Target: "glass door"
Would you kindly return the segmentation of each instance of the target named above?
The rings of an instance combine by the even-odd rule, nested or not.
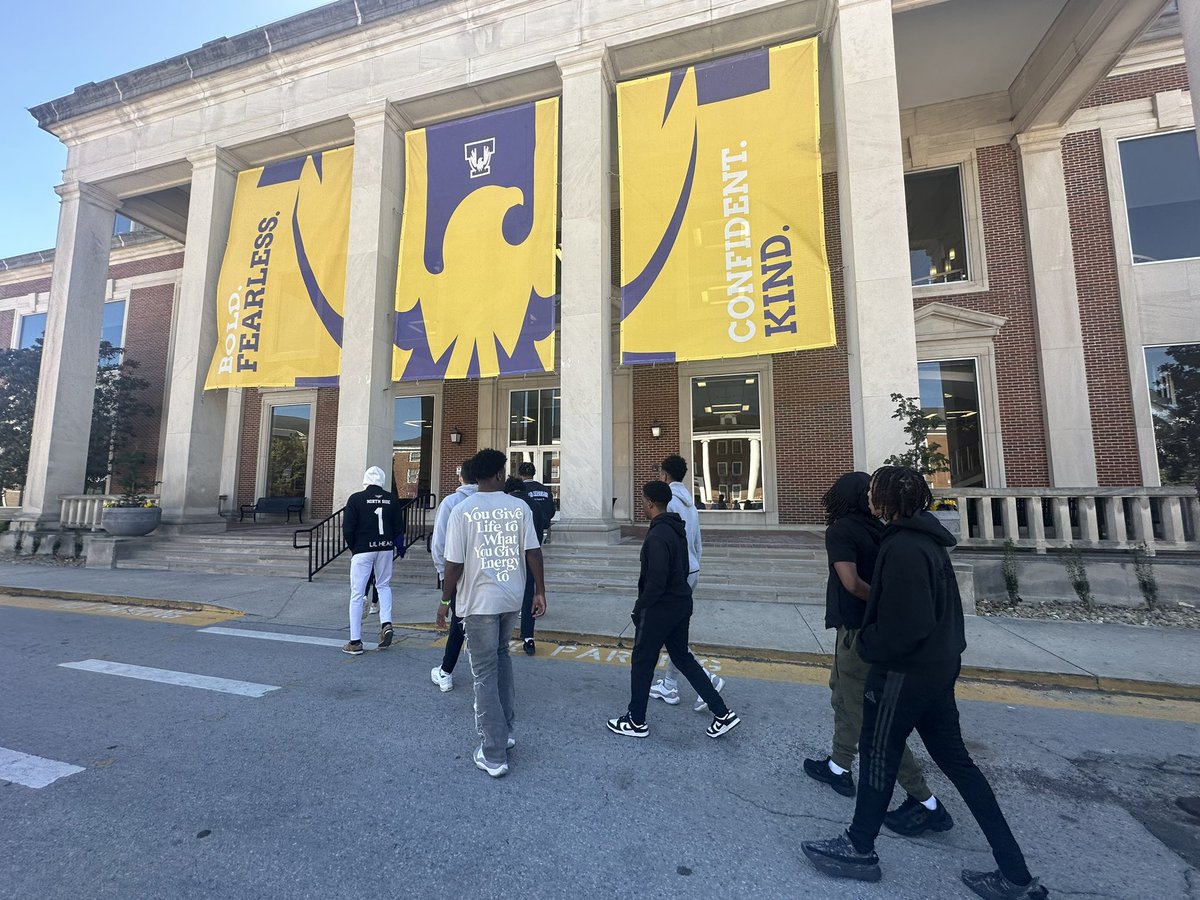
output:
[[[413,498],[432,494],[434,416],[435,398],[430,395],[395,397],[395,413],[393,439],[392,477],[395,493],[401,498]]]
[[[561,388],[547,388],[514,390],[510,392],[508,453],[510,475],[517,475],[519,465],[524,462],[534,463],[536,471],[534,477],[545,485],[557,502],[559,497],[560,471]]]

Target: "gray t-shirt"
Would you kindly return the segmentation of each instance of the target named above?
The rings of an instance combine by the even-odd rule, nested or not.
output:
[[[446,531],[445,560],[463,564],[464,570],[457,588],[456,612],[461,617],[519,611],[522,606],[526,578],[525,551],[539,546],[529,506],[522,500],[497,491],[481,491],[464,500],[452,510]]]

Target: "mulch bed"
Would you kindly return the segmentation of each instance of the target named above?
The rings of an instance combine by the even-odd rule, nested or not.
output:
[[[1162,626],[1200,629],[1200,609],[1189,605],[1172,603],[1159,605],[1153,612],[1143,607],[1121,607],[1097,605],[1089,608],[1078,602],[1045,603],[1025,602],[1015,605],[982,599],[977,601],[977,612],[980,616],[1085,622],[1101,624],[1119,624],[1145,626]]]

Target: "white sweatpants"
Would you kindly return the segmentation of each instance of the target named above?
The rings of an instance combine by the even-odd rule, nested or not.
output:
[[[366,586],[373,570],[379,596],[380,612],[380,623],[390,622],[392,615],[392,593],[390,582],[392,572],[393,550],[376,551],[352,555],[350,576],[351,586],[349,610],[350,636],[351,641],[361,640],[361,628]]]

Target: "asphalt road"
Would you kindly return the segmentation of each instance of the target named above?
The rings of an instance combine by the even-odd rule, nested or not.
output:
[[[884,882],[872,886],[831,881],[812,870],[799,851],[800,840],[834,834],[847,822],[853,804],[803,777],[800,759],[823,752],[831,729],[827,689],[810,683],[730,677],[725,698],[744,719],[741,728],[717,742],[703,736],[708,719],[684,704],[650,706],[651,739],[640,742],[608,734],[602,720],[624,709],[628,670],[570,654],[516,658],[518,739],[507,778],[491,780],[469,761],[475,740],[465,657],[454,692],[439,694],[427,675],[441,654],[417,633],[389,649],[350,658],[332,647],[201,632],[199,626],[0,605],[0,747],[82,768],[39,789],[0,780],[0,897],[46,898],[623,897],[778,897],[951,898],[972,896],[957,881],[961,867],[993,867],[983,837],[940,772],[930,772],[930,782],[957,820],[953,831],[925,839],[880,838]],[[1200,732],[1195,711],[1177,703],[1153,714],[1098,713],[1072,709],[1072,699],[1030,695],[1031,704],[963,701],[963,729],[1029,857],[1053,897],[1200,898],[1200,824],[1174,809],[1173,797],[1200,793]],[[278,688],[255,697],[64,667],[91,659],[208,676]],[[290,629],[290,633],[344,640],[344,634]]]

